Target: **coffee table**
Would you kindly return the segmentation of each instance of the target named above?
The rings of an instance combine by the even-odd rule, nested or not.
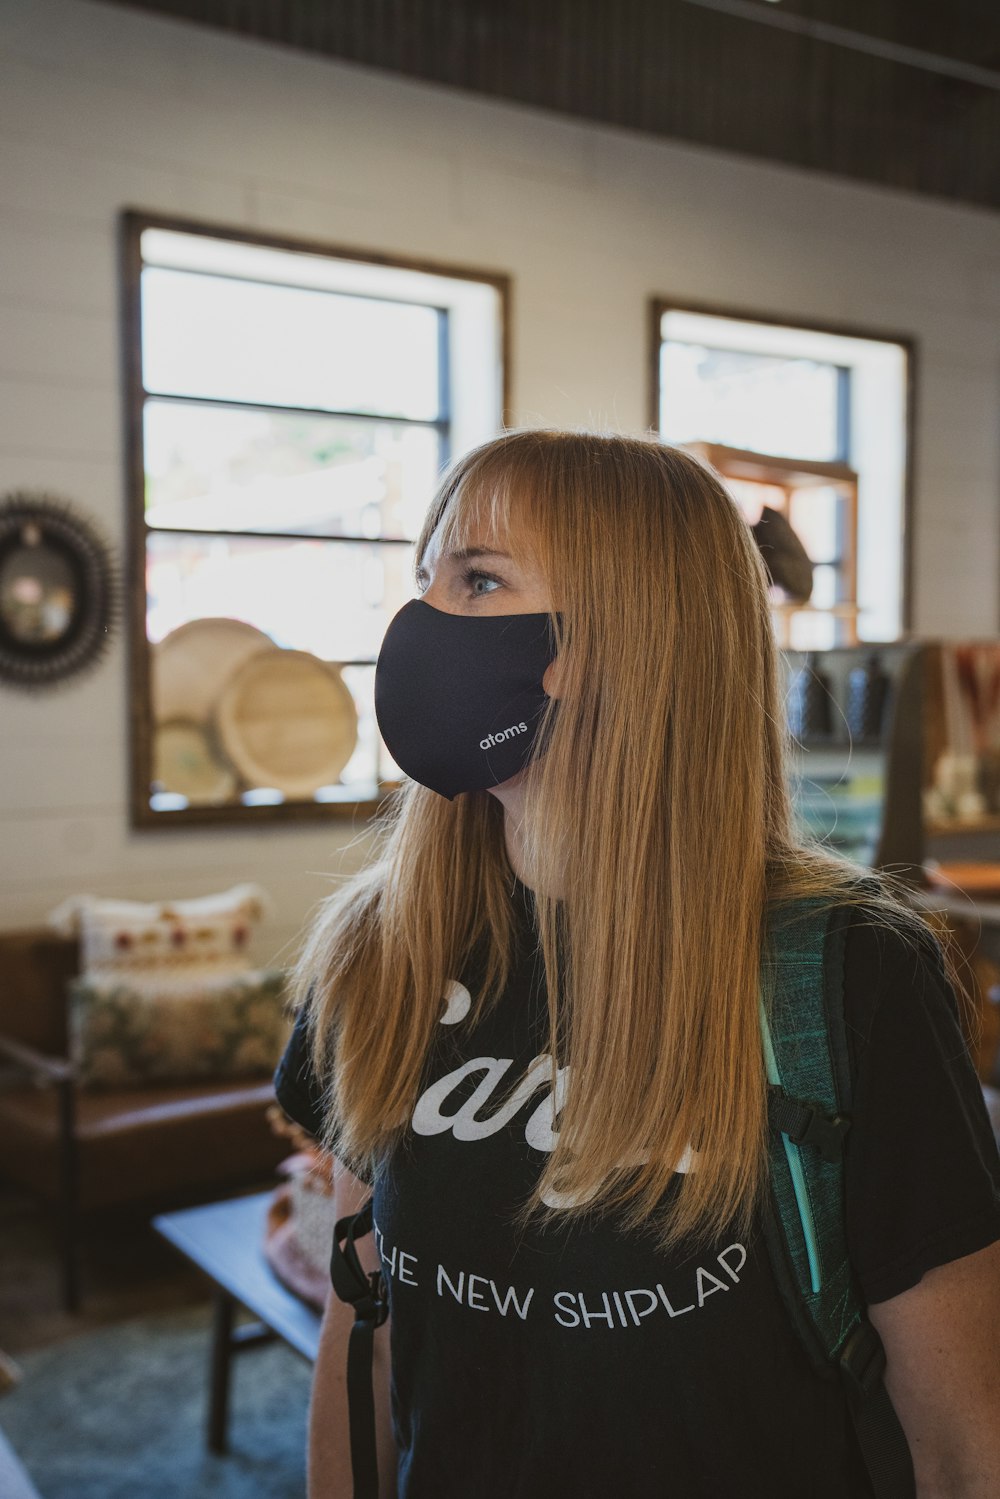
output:
[[[322,1316],[279,1282],[265,1258],[262,1249],[267,1209],[272,1194],[266,1192],[163,1214],[153,1218],[154,1229],[209,1278],[214,1293],[213,1325],[210,1350],[207,1446],[215,1453],[226,1453],[232,1355],[278,1338],[311,1363],[316,1357]],[[246,1307],[258,1321],[235,1324],[236,1306]]]

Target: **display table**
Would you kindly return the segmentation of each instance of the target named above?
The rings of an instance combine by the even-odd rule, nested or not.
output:
[[[263,1253],[264,1227],[271,1194],[267,1192],[159,1215],[153,1220],[153,1227],[210,1280],[215,1297],[210,1356],[207,1443],[211,1452],[226,1452],[231,1364],[233,1355],[278,1337],[311,1363],[316,1359],[321,1321],[320,1314],[284,1287],[272,1271]],[[244,1306],[258,1321],[235,1325],[236,1306]]]

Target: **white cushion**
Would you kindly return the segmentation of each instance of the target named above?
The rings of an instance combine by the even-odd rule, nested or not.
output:
[[[214,978],[220,980],[251,970],[251,938],[267,906],[265,894],[256,884],[241,884],[209,896],[144,903],[85,895],[72,896],[49,915],[49,924],[63,934],[80,938],[82,975],[94,983],[126,981],[135,987],[160,986],[168,973],[179,988],[198,987]]]

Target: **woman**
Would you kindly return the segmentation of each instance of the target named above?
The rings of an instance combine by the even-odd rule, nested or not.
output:
[[[443,483],[416,544],[419,596],[390,625],[377,669],[376,706],[388,746],[409,775],[384,826],[380,857],[333,896],[314,925],[295,978],[303,1009],[276,1081],[283,1106],[339,1157],[338,1209],[350,1212],[374,1182],[375,1237],[368,1264],[384,1269],[391,1306],[391,1393],[384,1332],[377,1334],[382,1490],[410,1499],[760,1494],[772,1499],[850,1499],[871,1494],[840,1387],[813,1374],[778,1295],[760,1230],[767,1168],[766,1083],[758,1012],[764,913],[797,896],[825,897],[847,920],[844,999],[855,1076],[853,1125],[847,1139],[847,1224],[853,1267],[888,1356],[887,1384],[912,1450],[919,1497],[1000,1495],[1000,1216],[996,1154],[939,950],[890,890],[859,889],[857,870],[793,837],[783,763],[784,720],[763,566],[745,521],[712,472],[685,453],[651,440],[542,431],[509,433],[462,458]],[[349,1314],[336,1302],[325,1324],[312,1404],[311,1493],[319,1499],[350,1495],[344,1376]]]

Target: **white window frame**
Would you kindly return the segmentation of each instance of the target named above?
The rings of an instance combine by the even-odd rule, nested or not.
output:
[[[858,631],[861,641],[894,641],[909,631],[911,602],[911,526],[913,483],[913,418],[916,352],[913,337],[870,330],[799,323],[745,311],[658,298],[651,303],[652,357],[651,426],[662,434],[662,396],[660,380],[660,352],[669,325],[670,337],[720,348],[814,359],[850,370],[850,449],[845,459],[858,474]]]

